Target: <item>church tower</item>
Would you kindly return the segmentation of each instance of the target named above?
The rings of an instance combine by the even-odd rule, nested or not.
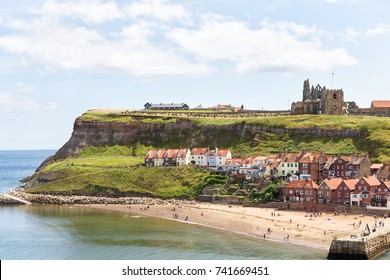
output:
[[[311,93],[309,79],[308,79],[304,81],[303,90],[303,99],[302,101],[310,100],[311,99],[310,97]]]

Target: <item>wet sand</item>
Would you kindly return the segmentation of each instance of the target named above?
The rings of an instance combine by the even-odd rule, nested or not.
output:
[[[326,250],[328,250],[332,239],[337,236],[339,238],[355,234],[359,239],[367,223],[371,229],[377,221],[377,233],[384,232],[390,230],[390,219],[384,219],[381,217],[376,219],[372,216],[352,215],[336,215],[333,213],[322,213],[320,215],[298,211],[287,211],[268,208],[260,208],[201,203],[190,204],[184,203],[178,203],[169,205],[97,205],[83,206],[96,208],[163,218],[181,222],[191,223],[223,230],[267,240],[290,243]],[[379,227],[379,221],[384,221],[384,227]]]

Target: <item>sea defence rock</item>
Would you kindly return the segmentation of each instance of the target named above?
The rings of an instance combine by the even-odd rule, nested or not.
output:
[[[23,203],[19,201],[12,199],[8,197],[6,197],[1,194],[0,195],[0,207],[1,205],[3,206],[20,205],[24,204]]]
[[[358,239],[351,239],[354,237],[340,239],[336,239],[332,240],[327,259],[332,260],[365,260],[374,258],[386,251],[390,249],[390,231],[382,234],[366,237]]]
[[[13,191],[12,195],[19,198],[30,202],[33,204],[46,205],[50,204],[59,205],[73,205],[77,204],[81,205],[96,204],[130,204],[153,205],[178,205],[184,202],[187,204],[194,204],[196,201],[186,201],[174,199],[163,199],[147,197],[122,197],[118,198],[108,197],[86,196],[66,196],[56,195],[36,194],[32,194],[22,191]]]

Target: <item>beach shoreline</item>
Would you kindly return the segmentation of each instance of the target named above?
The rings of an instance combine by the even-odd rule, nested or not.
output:
[[[65,196],[38,194],[29,194],[20,190],[14,190],[8,194],[41,206],[51,204],[56,205],[87,207],[133,214],[167,219],[179,222],[189,223],[243,235],[261,240],[280,242],[325,250],[329,250],[333,238],[346,238],[351,237],[360,238],[368,225],[371,229],[376,228],[376,235],[390,231],[390,223],[384,218],[379,216],[359,214],[320,212],[315,213],[296,210],[279,209],[260,207],[245,207],[241,205],[220,204],[173,199],[162,199],[146,197],[125,197],[119,198],[76,196]]]
[[[184,202],[179,204],[159,205],[126,205],[110,204],[102,205],[100,204],[82,205],[84,207],[91,207],[93,208],[167,219],[174,221],[198,225],[252,237],[257,239],[303,246],[328,251],[333,238],[340,238],[352,235],[360,236],[366,225],[373,226],[384,219],[371,216],[355,215],[336,215],[333,213],[310,213],[302,211],[287,211],[268,208],[246,207],[235,205],[228,205],[205,203],[192,203],[188,204]],[[378,227],[378,231],[388,231],[390,228],[386,221],[384,227]]]

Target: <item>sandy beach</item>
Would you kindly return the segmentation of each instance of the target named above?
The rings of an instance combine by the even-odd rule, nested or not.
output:
[[[184,203],[179,204],[163,205],[92,205],[83,207],[92,207],[96,208],[170,219],[179,222],[191,223],[242,234],[256,238],[288,243],[328,250],[332,239],[335,237],[340,238],[355,234],[359,239],[367,223],[372,228],[377,223],[376,234],[390,230],[389,220],[382,217],[376,218],[372,216],[352,215],[335,215],[335,213],[309,213],[298,211],[286,211],[267,208],[258,208],[201,203],[190,204]],[[379,225],[383,220],[384,226]]]

